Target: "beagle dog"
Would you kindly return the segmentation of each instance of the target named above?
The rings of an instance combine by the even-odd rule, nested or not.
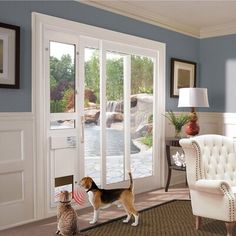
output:
[[[85,189],[88,194],[88,197],[90,202],[94,209],[94,213],[93,220],[88,223],[93,224],[98,221],[100,209],[103,209],[109,207],[113,202],[118,201],[122,204],[125,209],[127,216],[125,220],[123,220],[124,223],[128,223],[131,218],[132,214],[133,215],[135,220],[132,224],[132,226],[137,226],[138,224],[139,216],[137,211],[135,210],[134,205],[133,185],[133,181],[131,173],[129,172],[130,181],[130,185],[129,188],[109,189],[102,189],[98,188],[98,187],[91,177],[85,177],[80,180],[80,186],[81,186]]]

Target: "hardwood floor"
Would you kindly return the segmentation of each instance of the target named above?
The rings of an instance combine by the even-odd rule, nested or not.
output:
[[[185,184],[180,185],[172,186],[171,185],[168,192],[165,192],[164,188],[162,189],[152,191],[136,195],[135,200],[135,206],[137,210],[140,210],[172,200],[177,199],[189,199],[189,191]],[[56,228],[56,217],[52,217],[50,218],[28,224],[16,227],[2,231],[0,231],[0,236],[32,236],[43,235],[45,236],[54,235]],[[100,214],[99,223],[125,215],[125,211],[122,207],[118,208],[116,205],[110,207],[101,211]],[[93,217],[93,210],[90,206],[89,208],[78,210],[79,220],[79,225],[80,229],[86,228],[90,226],[89,222]]]

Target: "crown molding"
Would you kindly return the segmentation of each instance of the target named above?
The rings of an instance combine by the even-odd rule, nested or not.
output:
[[[132,9],[132,13],[129,12],[120,6],[120,7],[115,6],[117,7],[112,6],[112,1],[102,1],[84,0],[82,1],[76,0],[74,1],[78,1],[81,3],[101,9],[114,13],[128,17],[134,19],[163,28],[183,34],[197,38],[199,38],[200,34],[199,29],[193,28],[195,27],[190,27],[184,24],[181,24],[175,21],[170,20],[168,17],[166,17],[159,15],[154,15],[149,12],[144,12],[146,11],[142,9],[141,15],[140,12],[140,8],[138,8],[127,2],[124,3],[127,5],[127,9]]]
[[[215,37],[236,34],[236,22],[232,22],[234,23],[223,24],[210,27],[202,28],[200,31],[200,39]]]
[[[143,9],[142,8],[140,12],[140,8],[135,6],[130,2],[126,1],[126,2],[122,1],[122,5],[116,4],[114,6],[113,1],[109,1],[87,0],[75,0],[75,1],[101,9],[121,15],[134,19],[157,26],[189,36],[202,39],[206,38],[222,36],[236,34],[236,22],[226,24],[222,24],[210,27],[201,28],[201,29],[188,26],[184,24],[179,23],[170,19],[170,18],[160,15],[155,14],[148,12]],[[124,9],[130,9],[128,11]]]

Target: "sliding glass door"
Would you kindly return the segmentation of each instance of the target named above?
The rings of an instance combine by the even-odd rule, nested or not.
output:
[[[133,176],[138,182],[151,184],[152,181],[155,181],[154,160],[153,156],[155,151],[152,144],[155,142],[153,129],[154,125],[155,107],[155,93],[154,89],[156,56],[154,52],[126,45],[117,44],[105,41],[99,42],[93,39],[81,41],[84,58],[83,66],[84,70],[83,78],[84,82],[84,115],[85,119],[84,132],[85,136],[84,149],[85,175],[93,177],[98,184],[104,187],[110,185],[115,186],[126,180],[128,171],[132,172]]]
[[[71,37],[60,34],[49,34],[47,41],[48,49],[47,53],[48,65],[46,72],[48,76],[47,101],[48,126],[47,130],[50,154],[51,175],[54,183],[51,189],[53,193],[50,197],[52,203],[58,200],[58,193],[63,189],[73,191],[79,178],[86,176],[92,177],[97,184],[103,188],[121,186],[127,186],[128,173],[130,170],[137,185],[150,187],[155,185],[156,177],[154,153],[156,152],[154,131],[156,111],[155,106],[156,101],[155,90],[155,72],[156,54],[152,51],[134,47],[129,45],[113,43],[92,38],[76,37]]]
[[[161,187],[164,182],[164,163],[163,159],[164,151],[164,119],[162,115],[165,111],[165,44],[158,42],[62,19],[39,14],[33,12],[33,41],[32,53],[34,82],[34,97],[36,124],[36,151],[37,161],[36,165],[37,181],[37,209],[40,217],[50,216],[54,214],[59,190],[64,189],[71,191],[76,190],[79,180],[85,176],[91,176],[99,186],[103,188],[124,187],[129,185],[128,172],[131,171],[135,182],[135,193],[142,192]]]

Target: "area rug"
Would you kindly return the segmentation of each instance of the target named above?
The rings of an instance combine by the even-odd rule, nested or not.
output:
[[[195,230],[195,218],[192,214],[191,205],[190,201],[180,200],[176,200],[170,202],[147,209],[140,211],[140,224],[136,227],[131,227],[131,221],[128,225],[123,223],[121,218],[108,222],[83,230],[84,235],[93,236],[186,236],[221,236],[226,235],[225,223],[219,221],[208,219],[203,219],[202,225],[200,230]]]

